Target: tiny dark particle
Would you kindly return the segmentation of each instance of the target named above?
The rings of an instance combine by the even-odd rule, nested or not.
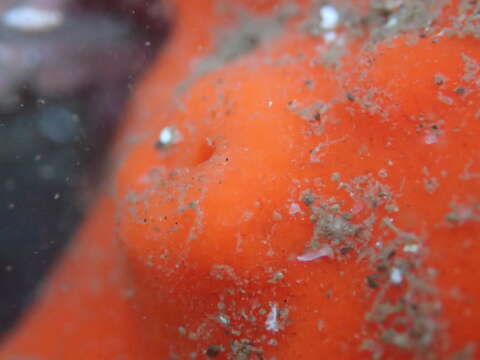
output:
[[[311,80],[307,80],[306,79],[305,84],[308,88],[313,88],[313,81]]]
[[[356,101],[355,100],[355,96],[350,92],[347,92],[346,95],[347,99],[352,102]]]
[[[211,358],[213,358],[217,356],[221,353],[222,349],[221,346],[215,345],[211,345],[207,348],[206,353],[206,355]]]
[[[344,246],[346,247],[342,247],[340,250],[341,255],[345,255],[344,256],[348,254],[352,249],[352,247],[350,246]]]
[[[384,272],[388,270],[388,266],[385,264],[379,264],[377,267],[377,271],[380,272]]]
[[[455,88],[455,93],[458,95],[464,95],[465,93],[465,88],[461,87],[460,87],[456,89]]]
[[[387,256],[387,257],[390,261],[394,256],[395,258],[396,253],[396,252],[397,251],[393,250],[389,252]]]
[[[318,112],[317,111],[314,115],[314,119],[317,121],[320,121],[321,119],[321,114]]]
[[[302,198],[302,202],[307,206],[313,205],[314,199],[312,194],[305,194]]]
[[[438,74],[436,75],[435,76],[435,84],[438,86],[440,86],[444,84],[444,77],[442,75]]]
[[[367,284],[369,287],[369,288],[373,289],[378,288],[378,283],[374,277],[373,275],[368,275],[366,278]]]

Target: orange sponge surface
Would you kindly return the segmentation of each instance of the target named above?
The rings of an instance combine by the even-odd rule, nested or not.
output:
[[[28,357],[51,359],[305,359],[476,359],[475,348],[480,339],[479,274],[480,246],[480,156],[478,139],[480,127],[480,49],[475,25],[478,3],[466,2],[393,1],[380,4],[374,1],[298,2],[217,1],[172,2],[173,34],[154,65],[136,91],[112,156],[112,174],[71,249],[53,273],[43,295],[0,350],[0,359]]]

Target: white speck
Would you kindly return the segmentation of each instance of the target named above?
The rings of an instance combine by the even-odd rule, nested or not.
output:
[[[323,36],[325,42],[328,43],[332,43],[337,37],[337,33],[334,31],[327,31]]]
[[[159,137],[159,141],[165,144],[170,143],[173,141],[173,132],[171,128],[169,127],[165,127],[161,132]]]
[[[164,128],[163,128],[159,135],[158,144],[159,147],[167,147],[179,142],[182,138],[181,134],[177,129],[175,126],[168,126]]]
[[[246,211],[243,213],[243,217],[244,221],[248,221],[252,219],[254,215],[254,213],[250,211]]]
[[[19,6],[6,11],[1,18],[2,25],[24,32],[31,32],[48,31],[61,25],[64,19],[63,14],[57,10],[36,8],[32,6]]]
[[[273,103],[272,101],[268,101],[267,104],[268,107],[272,107]]]
[[[272,218],[277,221],[279,221],[283,219],[283,217],[281,213],[276,210],[274,210],[272,214]]]
[[[60,198],[60,194],[58,193],[54,194],[54,198],[53,196],[54,200],[58,200]]]
[[[289,208],[289,213],[290,215],[294,215],[298,213],[302,213],[300,206],[296,203],[292,203]]]
[[[325,5],[320,9],[321,23],[321,27],[324,29],[333,29],[338,25],[339,19],[339,14],[336,8],[330,5]]]
[[[378,172],[379,177],[384,178],[388,177],[388,173],[386,169],[380,169]]]
[[[391,16],[388,20],[385,25],[385,27],[389,28],[394,27],[398,24],[398,18],[394,16]]]
[[[452,105],[454,102],[455,101],[451,98],[441,93],[439,93],[438,96],[438,100],[442,102],[447,105]]]
[[[273,339],[270,339],[268,342],[269,345],[272,346],[277,346],[278,344],[277,340]]]
[[[390,281],[395,284],[400,284],[403,280],[403,274],[401,269],[397,268],[393,268],[391,271],[390,276]]]
[[[229,317],[223,314],[219,314],[217,318],[220,323],[225,326],[227,326],[230,324],[230,320]]]
[[[333,249],[328,245],[323,245],[317,249],[314,249],[307,252],[301,255],[297,256],[297,260],[299,261],[306,262],[312,261],[316,259],[324,257],[333,258],[334,256]]]
[[[284,274],[280,271],[277,272],[273,274],[273,279],[276,280],[280,280],[284,278]]]
[[[406,252],[413,253],[417,253],[419,251],[420,247],[418,244],[408,244],[403,247],[403,251]]]
[[[386,204],[384,207],[387,212],[389,213],[398,212],[399,210],[398,206],[394,204]]]
[[[280,329],[280,325],[278,321],[278,311],[277,304],[273,304],[272,306],[271,304],[271,310],[267,316],[267,318],[265,322],[266,328],[269,331],[278,332]]]
[[[434,132],[430,132],[426,134],[424,138],[425,144],[430,145],[438,142],[438,134]]]

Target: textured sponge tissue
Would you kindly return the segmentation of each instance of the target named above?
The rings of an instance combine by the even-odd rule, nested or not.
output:
[[[111,176],[103,185],[96,205],[34,307],[1,347],[0,359],[28,356],[49,359],[307,359],[474,359],[480,336],[479,270],[480,250],[480,84],[479,3],[475,1],[331,1],[327,4],[313,1],[179,0],[170,2],[173,28],[167,44],[133,95],[126,119],[111,156]]]

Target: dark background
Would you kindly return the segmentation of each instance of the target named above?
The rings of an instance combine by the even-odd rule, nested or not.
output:
[[[0,17],[13,8],[20,6],[48,6],[62,12],[64,18],[61,25],[48,31],[26,32],[0,25],[0,335],[5,335],[28,305],[53,261],[58,258],[88,207],[91,195],[102,174],[102,162],[110,141],[121,118],[122,110],[136,80],[159,49],[168,32],[166,12],[159,1],[148,2],[136,0],[7,0],[0,5]]]

